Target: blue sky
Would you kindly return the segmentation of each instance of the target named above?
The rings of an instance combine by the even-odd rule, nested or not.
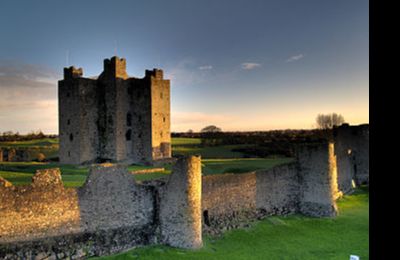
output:
[[[62,68],[69,64],[84,68],[84,76],[95,76],[102,72],[103,59],[116,55],[127,58],[128,75],[142,78],[145,69],[162,68],[171,80],[172,131],[200,130],[204,125],[215,124],[226,130],[259,130],[297,128],[312,128],[317,114],[334,112],[341,113],[350,124],[369,123],[369,53],[368,1],[348,0],[260,1],[256,0],[236,1],[183,0],[177,1],[19,1],[2,0],[0,11],[0,132],[10,130],[24,132],[40,129],[49,133],[57,133],[57,80],[61,78]]]

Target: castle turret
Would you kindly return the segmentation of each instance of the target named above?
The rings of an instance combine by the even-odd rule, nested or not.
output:
[[[155,77],[153,78],[158,79],[162,80],[163,78],[163,70],[155,68],[152,70],[146,70],[145,72],[145,76],[146,78]]]
[[[124,58],[120,58],[116,56],[115,56],[110,59],[105,59],[104,62],[104,72],[103,72],[105,75],[117,78],[121,78],[126,79],[128,78],[128,75],[126,71],[126,61]]]

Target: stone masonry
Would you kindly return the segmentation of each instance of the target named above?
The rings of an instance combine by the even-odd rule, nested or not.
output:
[[[344,124],[339,127],[334,128],[333,132],[335,147],[335,154],[337,158],[338,183],[339,189],[345,193],[351,192],[355,186],[369,183],[369,125],[365,124],[356,126],[351,126],[347,124]]]
[[[59,81],[58,91],[59,107],[59,130],[60,144],[59,157],[61,163],[78,164],[102,161],[137,163],[150,163],[157,160],[171,157],[170,118],[170,81],[163,78],[163,71],[158,69],[146,70],[144,79],[129,77],[126,72],[126,60],[117,57],[113,57],[104,61],[104,70],[97,79],[82,77],[83,73],[81,68],[68,67],[64,69],[64,79]]]

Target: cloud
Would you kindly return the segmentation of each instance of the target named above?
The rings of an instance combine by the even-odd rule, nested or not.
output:
[[[199,69],[202,70],[209,70],[213,69],[213,66],[211,65],[203,65],[205,66],[200,66]]]
[[[246,62],[241,64],[242,69],[247,70],[251,70],[261,66],[261,64],[257,63],[250,62]]]
[[[61,77],[61,75],[46,67],[37,65],[21,63],[10,61],[0,60],[0,133],[8,130],[17,131],[24,133],[34,130],[41,129],[47,133],[57,133],[57,115],[58,111],[57,106],[57,82]]]
[[[206,72],[206,70],[212,70],[213,67],[210,65],[199,66],[195,60],[191,58],[185,58],[174,64],[168,65],[165,69],[165,77],[173,82],[174,86],[179,86],[177,87],[186,86],[190,86],[205,82],[205,81],[209,80],[210,76],[210,72]]]
[[[305,55],[303,54],[300,54],[292,56],[285,61],[287,62],[292,62],[297,61],[305,57]]]

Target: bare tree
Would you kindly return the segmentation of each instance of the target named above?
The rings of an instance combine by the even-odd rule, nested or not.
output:
[[[335,126],[339,126],[345,122],[344,119],[344,117],[340,114],[332,113],[330,114],[318,114],[318,116],[316,118],[317,127],[321,129],[331,129]]]

